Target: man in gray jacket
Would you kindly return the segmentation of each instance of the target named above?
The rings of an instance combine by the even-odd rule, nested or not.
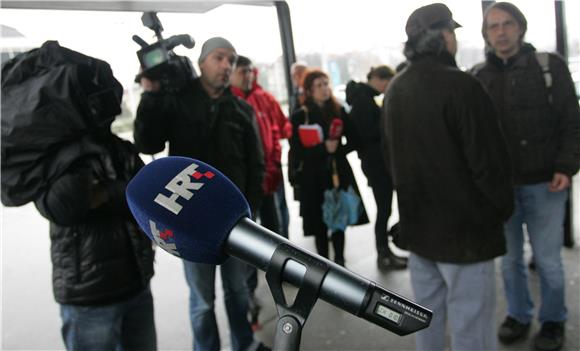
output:
[[[561,255],[565,209],[571,177],[577,172],[580,158],[580,114],[571,76],[564,60],[555,54],[537,53],[533,46],[523,41],[527,26],[526,18],[515,5],[505,2],[496,2],[485,10],[482,33],[489,49],[485,62],[476,66],[472,71],[486,87],[499,110],[500,121],[506,136],[513,162],[515,187],[515,212],[506,225],[507,253],[502,262],[503,279],[508,306],[507,316],[499,330],[498,337],[504,343],[512,343],[526,336],[534,315],[534,306],[528,289],[527,272],[523,257],[524,231],[522,225],[526,225],[540,281],[541,291],[541,303],[538,315],[541,329],[534,342],[536,350],[560,350],[564,340],[564,323],[567,317],[564,294],[565,284]]]
[[[410,65],[394,78],[386,94],[384,106],[385,127],[383,131],[391,161],[393,180],[398,197],[401,239],[406,242],[410,252],[409,267],[416,301],[434,311],[430,327],[416,334],[417,350],[446,350],[446,328],[448,324],[452,350],[494,350],[498,347],[495,335],[495,281],[494,258],[505,254],[503,223],[511,214],[513,203],[510,162],[493,103],[477,80],[457,68],[454,57],[458,47],[454,31],[459,25],[453,20],[450,10],[443,4],[432,4],[415,10],[409,18],[406,27],[408,38],[404,52]]]

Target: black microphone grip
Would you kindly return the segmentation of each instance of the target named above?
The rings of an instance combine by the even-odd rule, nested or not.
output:
[[[322,257],[300,248],[285,238],[270,231],[247,218],[242,218],[231,231],[224,245],[225,253],[240,259],[264,271],[268,269],[272,257],[278,245],[285,244],[327,264],[330,268],[323,280],[320,289],[319,298],[337,307],[380,326],[386,328],[399,335],[405,335],[427,327],[430,321],[432,313],[428,310],[350,271]],[[282,280],[299,287],[306,271],[306,267],[294,260],[289,260],[284,267]]]
[[[307,251],[299,248],[293,243],[281,236],[276,234],[248,219],[241,219],[231,232],[225,244],[225,249],[227,254],[238,258],[264,271],[268,268],[273,254],[279,244],[285,243],[301,251]],[[315,256],[332,267],[327,273],[320,290],[320,298],[357,316],[365,297],[366,292],[370,285],[369,281],[324,258],[312,253],[310,255]],[[304,266],[295,261],[291,260],[286,263],[283,272],[283,280],[295,286],[299,286],[306,270]],[[253,250],[247,250],[249,246]]]

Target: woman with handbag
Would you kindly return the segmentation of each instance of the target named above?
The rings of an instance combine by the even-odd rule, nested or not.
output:
[[[292,184],[298,192],[297,197],[300,202],[300,214],[303,219],[303,230],[305,236],[314,236],[317,252],[322,256],[329,258],[328,239],[330,230],[334,253],[334,260],[337,264],[344,265],[344,251],[345,239],[343,226],[326,223],[323,219],[323,204],[326,190],[345,190],[360,196],[352,170],[346,158],[346,154],[354,149],[351,145],[341,143],[344,135],[348,141],[353,129],[346,117],[346,112],[332,95],[327,74],[319,70],[308,71],[304,77],[302,85],[304,94],[302,107],[294,112],[291,117],[293,132],[290,141],[290,151],[293,156],[291,174]],[[361,200],[358,219],[347,224],[364,224],[369,222]]]

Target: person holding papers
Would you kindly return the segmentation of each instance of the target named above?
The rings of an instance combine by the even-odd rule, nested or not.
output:
[[[353,129],[346,117],[346,113],[338,101],[333,97],[327,74],[319,70],[311,70],[304,77],[302,85],[304,94],[301,108],[296,110],[291,117],[293,132],[290,141],[290,150],[294,158],[293,167],[290,171],[292,184],[298,192],[298,199],[300,203],[300,214],[303,220],[303,230],[305,236],[315,236],[317,253],[329,259],[328,241],[331,237],[334,251],[334,262],[344,266],[344,250],[345,242],[344,231],[334,230],[329,234],[329,230],[323,219],[322,207],[324,200],[324,192],[329,189],[338,188],[346,190],[351,186],[360,197],[352,170],[346,158],[346,154],[354,149],[348,142]],[[363,224],[368,223],[368,218],[364,207],[356,224]],[[346,138],[347,144],[343,143]]]

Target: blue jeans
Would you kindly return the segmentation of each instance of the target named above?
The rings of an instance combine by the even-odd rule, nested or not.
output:
[[[190,317],[193,333],[193,343],[195,351],[217,351],[221,349],[219,333],[214,310],[216,266],[207,264],[184,261],[185,276],[190,289]],[[231,349],[235,351],[247,349],[253,343],[253,333],[247,317],[249,295],[246,283],[247,269],[246,264],[234,258],[230,258],[220,266],[224,295],[224,300],[230,328]]]
[[[61,317],[63,322],[61,331],[67,350],[72,351],[119,351],[123,350],[148,351],[157,349],[153,302],[151,291],[149,287],[136,296],[121,302],[99,306],[84,306],[60,304]]]
[[[496,295],[495,288],[495,266],[493,260],[470,264],[455,264],[435,262],[411,253],[409,260],[409,265],[411,280],[416,302],[433,311],[433,317],[429,327],[416,333],[416,350],[426,350],[433,351],[446,350],[446,325],[448,325],[451,338],[451,349],[455,351],[463,350],[476,351],[492,351],[497,349],[495,318]]]
[[[283,179],[277,190],[275,194],[275,201],[276,207],[280,221],[279,225],[280,229],[279,234],[287,239],[288,239],[289,235],[289,212],[286,200],[285,193],[285,185]]]
[[[551,321],[564,321],[568,318],[565,303],[565,288],[564,271],[561,256],[561,250],[563,243],[563,227],[566,201],[568,196],[568,191],[550,192],[547,183],[534,184],[516,187],[515,192],[515,211],[505,226],[505,231],[508,251],[502,261],[502,268],[504,287],[508,304],[508,315],[523,323],[528,323],[533,319],[534,307],[528,287],[527,270],[524,260],[524,233],[523,226],[525,223],[535,262],[540,279],[541,303],[538,317],[540,322]]]

